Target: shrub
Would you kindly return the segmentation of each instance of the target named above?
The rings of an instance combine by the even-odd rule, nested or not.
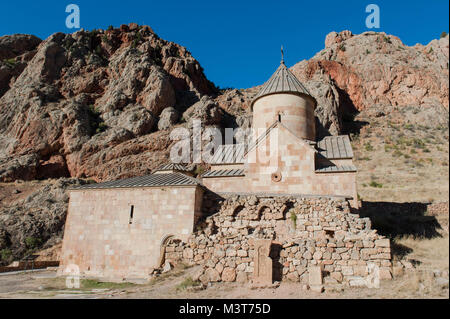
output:
[[[200,176],[206,171],[205,167],[201,166],[197,166],[194,173],[197,175],[195,176]]]
[[[14,67],[16,64],[16,59],[14,58],[10,58],[12,59],[4,59],[3,61],[6,65],[10,67]]]
[[[391,44],[392,43],[389,37],[385,36],[384,35],[383,40],[386,44],[387,43]]]
[[[447,36],[447,32],[443,31],[440,36],[442,38],[446,37]]]
[[[96,127],[96,134],[98,134],[105,131],[107,128],[107,124],[106,126],[105,122],[100,122],[98,125],[97,129]]]
[[[82,288],[87,289],[119,289],[124,288],[131,287],[135,286],[135,284],[127,282],[120,283],[108,282],[103,282],[95,280],[89,279],[82,279],[81,284]]]
[[[0,251],[0,260],[3,261],[7,262],[11,261],[12,257],[12,252],[11,250],[6,248]]]
[[[295,229],[297,228],[297,216],[295,212],[291,212],[290,218],[292,222]]]
[[[375,182],[377,181],[373,181],[368,185],[375,188],[381,188],[384,186],[380,183]]]
[[[344,52],[346,51],[346,48],[344,44],[342,44],[339,46],[339,50],[340,50]]]
[[[370,142],[367,142],[364,146],[366,151],[373,151],[374,149],[372,145],[371,146]]]
[[[421,149],[425,148],[425,144],[422,140],[418,139],[414,139],[413,141],[413,145],[415,148],[419,148]]]
[[[96,109],[94,105],[89,105],[88,108],[88,115],[90,120],[91,132],[94,132],[94,134],[98,134],[106,130],[107,126],[104,122],[101,117],[101,112]]]
[[[25,245],[30,249],[34,249],[38,247],[41,243],[42,242],[41,239],[33,237],[27,237],[25,240]]]
[[[102,42],[107,43],[105,44],[109,44],[109,40],[107,35],[106,34],[102,36]]]
[[[403,153],[401,151],[397,150],[391,155],[394,157],[399,157],[403,155]]]
[[[196,281],[193,280],[192,277],[188,277],[175,288],[178,290],[183,290],[189,287],[193,287],[201,285],[200,284],[200,282]]]

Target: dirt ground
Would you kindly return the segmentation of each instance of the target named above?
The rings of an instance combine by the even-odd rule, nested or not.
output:
[[[315,299],[381,299],[404,298],[449,298],[448,279],[446,284],[436,280],[432,273],[420,268],[408,271],[403,275],[391,281],[382,281],[380,288],[330,287],[322,294],[302,289],[302,285],[298,283],[282,282],[277,287],[260,289],[253,289],[249,284],[243,285],[235,283],[217,283],[205,288],[196,289],[182,286],[195,270],[194,268],[175,269],[171,272],[147,283],[142,284],[120,283],[103,283],[92,280],[81,280],[81,287],[77,289],[66,288],[65,278],[57,278],[55,270],[46,270],[34,272],[4,275],[0,275],[0,298],[41,299],[107,299],[111,298],[154,299],[169,299],[173,298],[188,299],[201,299],[205,298],[222,299]]]

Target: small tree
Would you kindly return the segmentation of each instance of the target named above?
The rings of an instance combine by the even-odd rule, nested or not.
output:
[[[443,38],[447,36],[447,32],[444,31],[442,32],[440,37]]]

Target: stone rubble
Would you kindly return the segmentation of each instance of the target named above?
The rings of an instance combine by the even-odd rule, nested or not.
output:
[[[216,199],[218,206],[206,205],[205,213],[206,217],[197,224],[197,229],[186,242],[176,239],[170,241],[167,246],[165,258],[172,263],[183,263],[189,265],[203,265],[202,273],[196,276],[202,283],[224,281],[253,282],[253,274],[255,270],[255,250],[253,245],[254,239],[268,239],[272,241],[270,256],[273,262],[273,280],[287,280],[311,286],[317,291],[324,291],[319,282],[318,268],[324,284],[344,284],[350,286],[361,285],[369,274],[368,266],[371,262],[379,267],[380,279],[392,279],[392,267],[390,241],[372,229],[369,218],[362,218],[351,212],[348,202],[344,200],[320,198],[271,197],[241,196],[236,195],[223,199]],[[311,282],[310,277],[313,272],[315,279]]]

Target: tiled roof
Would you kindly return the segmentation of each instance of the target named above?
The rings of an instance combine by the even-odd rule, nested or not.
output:
[[[200,181],[194,178],[181,173],[170,173],[166,174],[155,174],[132,178],[106,182],[94,184],[89,184],[78,186],[71,188],[75,190],[82,189],[82,190],[93,189],[125,188],[151,187],[166,186],[192,186],[201,185]]]
[[[211,164],[239,164],[244,163],[244,159],[245,145],[243,144],[226,144],[224,145],[220,145],[213,156],[212,161],[211,159]]]
[[[268,81],[263,85],[259,92],[254,98],[252,104],[258,99],[264,96],[276,93],[298,93],[305,94],[311,96],[309,92],[306,88],[285,65],[283,61],[278,68]]]
[[[348,159],[353,158],[353,153],[349,137],[346,135],[341,136],[327,136],[317,143],[317,149],[321,155],[328,159]]]
[[[173,170],[182,171],[186,171],[188,170],[186,166],[182,164],[172,163],[167,163],[169,164],[165,164],[158,168],[156,171],[166,171]]]
[[[344,172],[356,172],[357,170],[357,168],[353,165],[345,165],[341,166],[331,166],[321,167],[317,169],[316,168],[316,173],[325,173]]]
[[[202,176],[203,178],[216,177],[228,177],[245,176],[244,171],[244,169],[231,169],[229,170],[215,170],[209,171],[203,174]]]

